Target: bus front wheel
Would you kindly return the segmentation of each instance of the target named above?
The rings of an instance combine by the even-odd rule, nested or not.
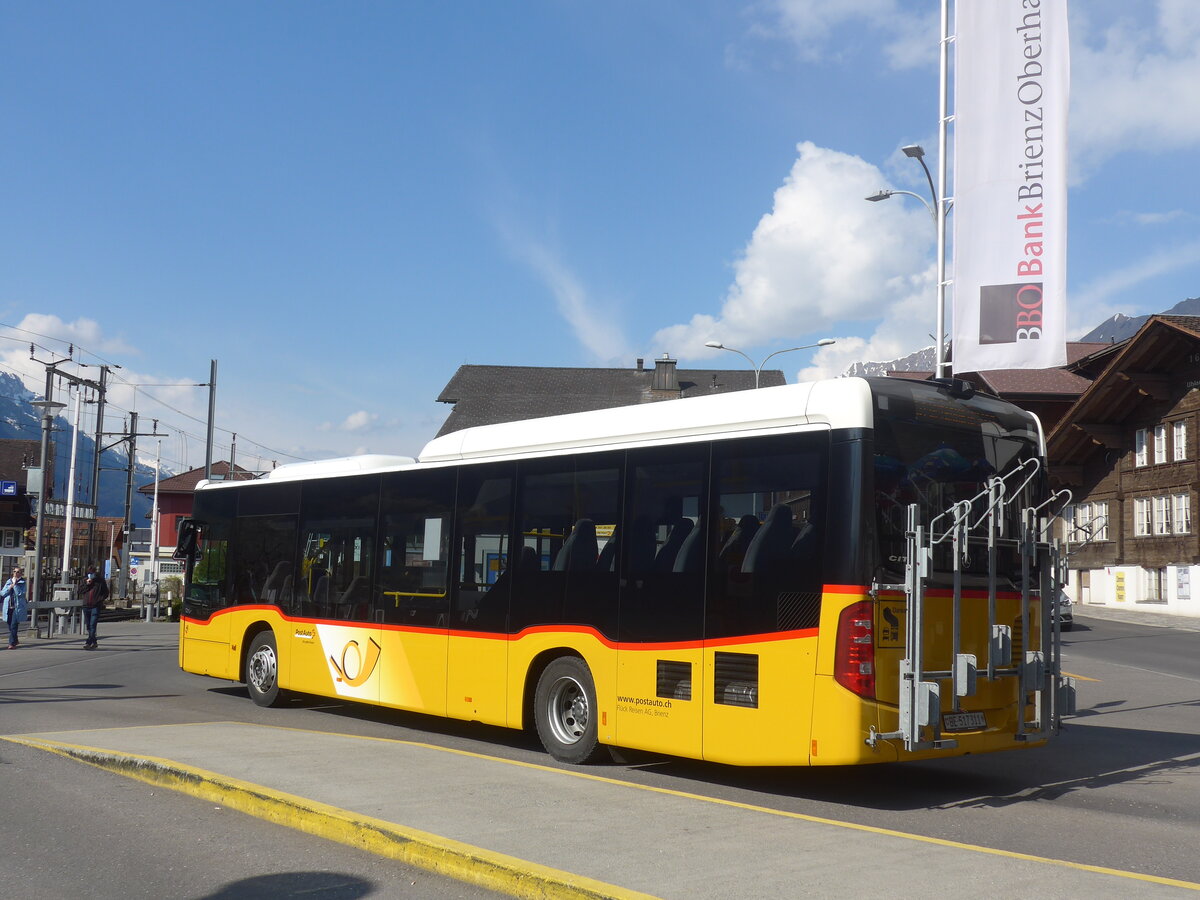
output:
[[[271,707],[276,705],[282,700],[278,680],[278,656],[273,632],[266,630],[256,635],[251,642],[246,661],[246,681],[250,696],[256,705],[263,707]]]
[[[607,749],[598,743],[596,715],[596,695],[594,681],[585,662],[578,657],[566,656],[552,661],[541,674],[536,687],[534,703],[534,718],[539,738],[547,751],[554,759],[571,764],[583,764],[597,761],[605,755]]]

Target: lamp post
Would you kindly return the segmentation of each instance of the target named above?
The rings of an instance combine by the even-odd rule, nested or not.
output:
[[[755,371],[755,389],[759,389],[761,372],[767,361],[773,357],[780,354],[829,345],[836,343],[836,339],[824,338],[813,344],[784,349],[773,352],[763,359],[762,363],[756,364],[753,359],[743,352],[734,348],[727,347],[721,341],[711,340],[705,343],[706,347],[713,349],[724,350],[736,353],[748,360]]]
[[[930,213],[935,225],[937,250],[936,361],[936,377],[941,378],[947,375],[945,336],[945,300],[946,278],[945,225],[946,203],[940,201],[930,170],[924,159],[924,149],[916,144],[903,147],[902,151],[905,155],[918,161],[927,177],[932,200],[932,204],[916,193],[905,190],[882,190],[864,199],[873,202],[884,200],[896,194],[902,194],[914,197],[921,201]]]
[[[52,485],[47,483],[48,450],[55,412],[65,407],[65,403],[47,399],[40,401],[33,401],[31,405],[43,410],[40,456],[41,481],[35,530],[35,563],[30,586],[30,600],[35,601],[41,599],[42,581],[42,557],[45,505],[47,499],[52,492]],[[52,380],[48,378],[48,385],[52,385]]]
[[[904,190],[881,190],[875,194],[866,197],[866,201],[876,202],[885,200],[896,194],[901,194],[913,197],[920,201],[927,209],[933,219],[936,220],[936,209],[924,198],[915,192]]]

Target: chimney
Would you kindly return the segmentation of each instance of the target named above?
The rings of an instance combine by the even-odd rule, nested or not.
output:
[[[636,358],[636,369],[639,373],[644,370],[644,358]]]
[[[653,392],[671,392],[677,397],[680,393],[680,388],[676,366],[677,361],[669,357],[669,354],[665,353],[661,357],[656,359],[652,387]]]

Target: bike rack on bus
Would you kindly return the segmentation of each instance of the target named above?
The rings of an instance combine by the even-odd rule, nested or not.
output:
[[[1061,670],[1061,636],[1058,618],[1054,611],[1066,561],[1056,541],[1048,540],[1049,522],[1039,528],[1039,517],[1050,506],[1071,494],[1061,490],[1038,506],[1022,508],[1020,532],[1015,538],[1003,536],[1003,509],[1016,502],[1041,467],[1037,459],[1030,459],[1006,475],[990,478],[986,489],[975,497],[956,503],[923,527],[918,504],[907,506],[905,580],[903,584],[874,584],[870,595],[887,590],[904,590],[907,608],[905,657],[900,661],[899,730],[881,734],[872,725],[866,743],[873,748],[882,740],[903,740],[905,751],[956,748],[958,741],[941,735],[941,682],[948,682],[954,699],[953,712],[961,712],[960,699],[975,694],[980,669],[975,655],[961,652],[962,570],[972,544],[986,543],[988,558],[988,656],[984,675],[985,679],[1016,678],[1019,683],[1016,741],[1040,741],[1058,732],[1063,716],[1074,713],[1075,679],[1063,678]],[[926,584],[934,546],[949,540],[952,546],[951,668],[947,670],[926,669],[924,635]],[[996,622],[998,550],[1003,547],[1017,548],[1021,561],[1021,619],[1023,659],[1013,661],[1012,626]],[[1030,618],[1034,600],[1050,599],[1039,603],[1040,645],[1029,648]],[[986,498],[984,513],[972,524],[971,510]],[[1009,484],[1023,476],[1024,480],[1014,489]],[[949,522],[939,533],[938,526],[943,519]],[[1037,586],[1033,584],[1035,571],[1039,574]]]

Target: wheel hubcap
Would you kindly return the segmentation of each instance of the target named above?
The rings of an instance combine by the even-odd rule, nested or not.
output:
[[[274,652],[267,645],[257,649],[248,662],[249,683],[260,693],[266,693],[272,688],[276,681],[277,666]]]
[[[564,677],[556,681],[550,693],[548,701],[548,721],[555,738],[563,744],[573,744],[580,740],[587,729],[590,716],[587,694],[582,685],[573,678]]]

